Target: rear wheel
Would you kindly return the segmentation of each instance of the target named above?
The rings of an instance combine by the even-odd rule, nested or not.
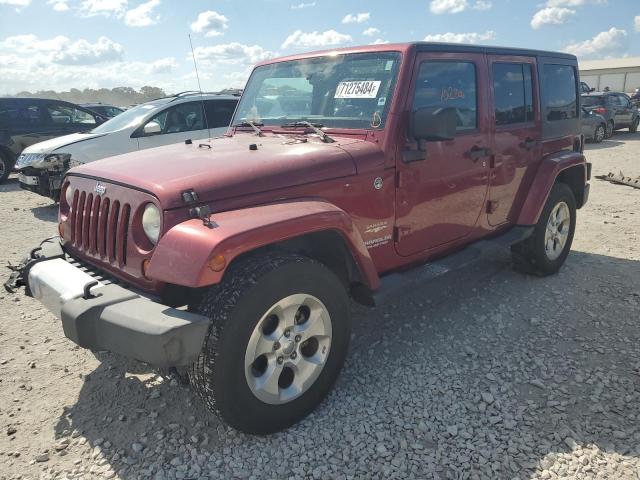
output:
[[[576,221],[576,202],[572,191],[565,183],[556,183],[551,191],[532,236],[526,240],[512,247],[512,257],[514,266],[517,270],[542,276],[550,275],[558,271],[565,261],[570,250],[574,234]]]
[[[629,132],[633,133],[637,132],[639,124],[640,124],[640,117],[636,117],[629,128]]]
[[[190,380],[200,397],[221,419],[233,427],[248,433],[269,434],[286,428],[308,415],[329,392],[343,365],[349,341],[350,332],[348,296],[342,282],[324,265],[301,255],[283,253],[249,257],[231,266],[222,283],[206,293],[197,310],[211,318],[211,325],[200,356],[190,370]]]
[[[597,143],[601,143],[605,137],[606,132],[606,128],[604,124],[599,124],[596,128],[594,134],[594,142]]]
[[[607,123],[605,138],[610,138],[613,136],[615,128],[614,122],[615,121],[611,120]]]
[[[13,163],[5,152],[0,151],[0,184],[6,181],[10,174],[13,168]]]

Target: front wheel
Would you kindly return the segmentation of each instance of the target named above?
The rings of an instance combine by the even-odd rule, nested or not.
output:
[[[595,133],[594,131],[594,143],[601,143],[605,137],[606,132],[605,125],[601,124],[596,127]]]
[[[576,222],[576,204],[574,195],[571,189],[564,183],[556,183],[553,187],[531,237],[524,241],[512,247],[512,258],[514,266],[517,270],[542,276],[550,275],[558,271],[565,261],[570,250],[574,234]]]
[[[610,120],[607,124],[605,136],[605,138],[610,138],[613,136],[615,128],[613,120]]]
[[[200,357],[190,369],[190,380],[196,391],[210,409],[229,425],[246,433],[267,434],[287,428],[309,414],[329,392],[343,365],[350,337],[349,305],[346,290],[338,277],[320,262],[295,254],[284,253],[252,256],[231,265],[222,283],[207,292],[197,309],[212,320]]]
[[[640,117],[636,117],[629,128],[629,132],[633,133],[637,132],[639,124],[640,124]]]
[[[13,162],[11,162],[8,155],[0,150],[0,184],[5,182],[9,176],[13,168]]]

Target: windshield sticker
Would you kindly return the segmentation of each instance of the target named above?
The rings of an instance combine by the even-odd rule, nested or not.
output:
[[[339,83],[336,90],[334,98],[339,99],[368,98],[372,99],[376,97],[382,81],[345,81]]]
[[[372,128],[378,128],[382,124],[382,120],[380,115],[378,111],[375,111],[372,116],[370,124]]]
[[[393,60],[388,60],[386,63],[385,67],[385,71],[390,71],[393,65]]]
[[[377,105],[380,106],[384,106],[386,102],[386,97],[380,97],[377,102]]]

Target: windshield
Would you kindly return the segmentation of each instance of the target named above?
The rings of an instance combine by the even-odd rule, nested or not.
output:
[[[595,106],[604,105],[604,97],[594,96],[583,96],[582,99],[582,105],[586,107],[590,107]]]
[[[147,114],[156,109],[159,105],[155,102],[141,105],[135,107],[127,110],[97,127],[89,132],[96,134],[106,134],[121,130],[128,127],[138,125]]]
[[[256,68],[248,82],[233,120],[233,125],[248,121],[270,125],[279,125],[305,120],[331,128],[357,128],[370,129],[383,127],[392,97],[401,55],[395,52],[376,53],[335,55],[276,63]]]

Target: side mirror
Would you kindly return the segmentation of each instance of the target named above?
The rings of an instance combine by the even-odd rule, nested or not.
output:
[[[420,108],[412,112],[410,126],[410,136],[417,140],[434,141],[451,140],[456,136],[457,118],[456,109],[450,107],[446,108],[440,107],[427,107]]]
[[[153,135],[160,134],[162,129],[161,128],[160,124],[156,121],[151,121],[144,125],[143,129],[144,135]]]

